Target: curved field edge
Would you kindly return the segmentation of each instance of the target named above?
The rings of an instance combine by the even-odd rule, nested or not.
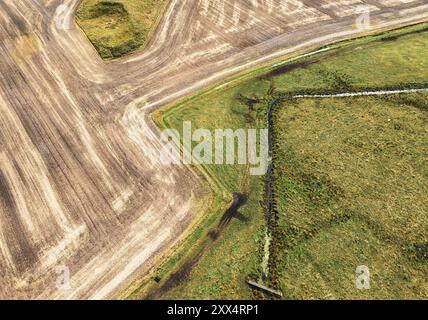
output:
[[[79,6],[75,14],[75,19],[77,24],[92,44],[102,59],[108,60],[121,57],[145,48],[149,42],[161,19],[166,8],[170,0],[144,0],[140,1],[132,0],[83,0]]]
[[[239,90],[255,86],[248,83],[254,80],[259,82],[256,87],[263,81],[271,83],[269,79],[275,78],[281,83],[281,75],[288,74],[293,70],[301,68],[301,63],[315,64],[344,52],[352,52],[362,46],[370,46],[370,44],[393,42],[397,38],[427,30],[428,24],[424,23],[395,30],[382,32],[375,35],[366,36],[351,40],[344,41],[321,48],[313,48],[314,52],[323,49],[327,50],[310,57],[291,55],[284,57],[252,71],[240,74],[234,77],[200,92],[191,97],[169,105],[156,112],[153,117],[160,128],[171,128],[171,119],[178,113],[189,108],[189,104],[196,103],[203,98],[209,98],[212,93],[218,96],[229,90]],[[193,253],[198,252],[197,248],[203,243],[209,229],[213,228],[230,202],[231,196],[227,197],[228,201],[224,201],[224,195],[231,192],[215,176],[211,170],[202,165],[200,169],[207,178],[214,193],[221,192],[221,205],[212,210],[210,215],[204,217],[197,231],[189,237],[183,248],[177,248],[173,256],[159,268],[162,277],[153,276],[159,272],[154,272],[141,286],[130,294],[123,297],[136,299],[145,297],[148,292],[155,290],[161,286],[164,279],[175,272],[191,258]],[[278,86],[274,89],[279,93],[286,94],[290,92],[304,93],[313,92],[329,92],[328,87],[321,85],[310,88],[293,88],[287,91]],[[161,297],[186,298],[198,298],[188,292],[180,293],[176,286],[173,294],[165,294]],[[207,289],[203,298],[212,297],[216,298],[221,297],[227,298],[231,296],[223,296]],[[245,294],[232,292],[234,297],[251,297],[252,293],[248,290]],[[404,86],[409,87],[409,82],[391,84],[391,87]],[[383,84],[379,83],[371,88],[385,88]],[[254,248],[257,256],[260,257],[260,248]],[[421,83],[413,83],[410,87],[419,87]],[[158,284],[152,281],[161,279]],[[182,282],[177,287],[182,289]],[[363,85],[356,89],[366,88]],[[242,284],[236,286],[242,288]],[[268,96],[265,102],[270,99]]]

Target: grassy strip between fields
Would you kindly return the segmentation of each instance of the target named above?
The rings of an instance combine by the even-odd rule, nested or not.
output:
[[[148,42],[159,21],[168,2],[168,0],[84,0],[78,9],[76,16],[76,20],[78,24],[82,29],[103,59],[117,58],[130,53],[145,46]]]
[[[308,93],[358,91],[364,89],[424,87],[428,81],[428,59],[426,55],[428,44],[427,24],[414,26],[329,46],[329,50],[310,57],[263,67],[247,74],[241,75],[218,87],[212,87],[175,105],[162,109],[154,115],[155,122],[162,128],[181,129],[183,121],[191,121],[193,129],[202,128],[213,130],[217,128],[250,128],[265,127],[267,110],[273,98],[298,93]],[[196,298],[229,299],[263,297],[258,293],[251,291],[244,283],[248,276],[258,277],[261,272],[261,266],[265,225],[264,182],[262,178],[249,177],[246,166],[213,166],[206,165],[199,168],[211,186],[212,192],[210,209],[196,229],[170,259],[160,266],[154,277],[144,282],[129,298],[143,298],[150,292],[159,291],[175,273],[183,276],[181,281],[160,292],[159,298],[192,299]],[[327,174],[333,174],[333,168],[323,168],[325,175],[315,176],[304,166],[298,176],[303,180],[303,187],[290,180],[293,176],[284,176],[277,187],[277,227],[272,245],[271,272],[269,283],[283,290],[287,298],[336,298],[361,296],[351,292],[349,282],[342,288],[341,280],[354,276],[352,270],[357,259],[349,259],[350,264],[344,272],[343,265],[335,262],[339,257],[327,262],[332,264],[329,269],[323,264],[318,264],[311,252],[323,253],[322,241],[310,251],[304,248],[303,235],[316,229],[304,228],[300,230],[300,220],[316,225],[318,208],[309,202],[315,200],[324,205],[331,205],[328,209],[332,217],[347,217],[347,202],[339,197],[347,192],[347,199],[353,195],[352,184],[338,188],[335,183],[330,186]],[[368,230],[361,241],[371,241],[371,256],[379,253],[382,245],[389,245],[376,233],[386,229],[361,229],[368,224],[367,220],[354,218],[366,213],[356,211],[335,231],[328,222],[328,214],[319,228],[329,252],[323,255],[327,258],[341,253],[347,236],[356,237],[356,233]],[[244,222],[234,218],[214,241],[208,237],[210,231],[214,230],[224,211],[231,202],[233,192],[248,194],[249,200],[240,212],[247,218]],[[395,297],[405,294],[410,296],[424,293],[420,286],[420,266],[408,272],[407,276],[416,281],[414,288],[402,291],[394,287],[401,282],[394,281],[388,286],[383,283],[383,289],[374,293],[373,297]],[[337,117],[336,122],[345,121],[352,126],[352,119],[380,107],[375,105],[365,109],[358,104],[354,115],[349,107],[344,119]],[[301,158],[288,158],[289,153],[282,153],[288,156],[275,161],[276,176],[294,159],[297,163]],[[316,130],[322,133],[321,125],[330,126],[314,119],[310,126],[314,136],[327,141],[333,138],[325,134],[318,136]],[[296,193],[297,203],[302,205],[297,217],[291,211],[294,207],[287,207],[290,194]],[[339,182],[342,175],[353,176],[356,172],[339,171],[334,173]],[[305,282],[299,287],[298,279],[303,279],[306,275],[310,280],[319,281],[320,285]],[[290,134],[286,123],[280,122],[280,134]],[[354,98],[352,101],[385,101],[389,99]],[[370,123],[376,128],[382,120],[373,115]],[[297,273],[296,281],[292,282],[288,276],[288,271]],[[275,114],[276,121],[285,121],[286,115]],[[294,145],[305,147],[305,140],[296,140]],[[367,180],[376,185],[378,176],[374,175]],[[421,244],[413,243],[419,250],[424,250],[424,239]],[[183,266],[188,267],[190,261],[196,261],[182,275]],[[372,205],[368,202],[364,204],[356,204],[358,209]],[[387,263],[386,259],[378,259],[375,264]],[[361,148],[355,156],[369,151]],[[403,126],[407,126],[410,119],[403,119]],[[288,232],[291,224],[296,233]],[[284,255],[291,252],[288,248],[293,243],[292,254]],[[396,104],[384,102],[390,108]],[[389,203],[379,197],[378,202]],[[343,123],[338,129],[347,129]],[[354,139],[352,130],[348,139]],[[338,275],[333,277],[332,271],[337,271]],[[297,221],[288,221],[290,216]],[[413,223],[424,223],[423,219]],[[395,293],[387,294],[392,288]],[[396,193],[398,197],[407,195]],[[362,135],[371,133],[362,131]]]

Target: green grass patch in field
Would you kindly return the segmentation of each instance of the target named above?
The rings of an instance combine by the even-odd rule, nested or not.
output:
[[[245,207],[240,210],[241,214],[246,217],[247,221],[233,219],[230,224],[212,245],[207,248],[199,262],[180,286],[175,287],[162,296],[163,299],[251,299],[255,297],[245,282],[248,276],[253,275],[258,276],[260,272],[260,262],[262,258],[259,249],[262,245],[264,227],[263,214],[259,202],[263,186],[259,178],[253,178],[248,182],[250,189],[246,191],[251,195]]]
[[[428,57],[426,53],[428,49],[428,32],[416,32],[393,38],[389,41],[382,40],[387,36],[377,37],[371,42],[358,44],[361,40],[356,40],[357,44],[346,44],[343,48],[332,46],[332,50],[312,57],[303,59],[273,70],[271,74],[277,91],[287,93],[305,91],[309,93],[314,92],[336,92],[359,91],[369,88],[373,89],[380,88],[405,88],[428,85],[427,73],[428,67]]]
[[[168,0],[84,0],[77,11],[76,20],[103,59],[117,58],[129,53],[145,45],[149,39]]]
[[[358,98],[287,101],[278,106],[275,113],[275,150],[274,155],[277,223],[275,227],[271,260],[271,284],[282,289],[288,298],[309,299],[335,298],[340,299],[403,299],[428,297],[428,288],[425,275],[428,271],[427,262],[417,258],[415,248],[428,245],[428,201],[426,195],[428,191],[428,169],[426,159],[428,149],[427,108],[428,94],[416,94]],[[372,274],[371,290],[358,290],[355,285],[355,269],[361,265],[369,266]]]

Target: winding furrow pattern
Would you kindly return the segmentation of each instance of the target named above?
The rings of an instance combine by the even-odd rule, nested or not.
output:
[[[137,273],[147,274],[160,257],[180,239],[196,215],[192,208],[205,191],[193,171],[185,166],[165,167],[157,160],[161,144],[158,131],[149,119],[149,113],[160,106],[198,90],[226,77],[282,55],[359,34],[355,24],[356,7],[364,3],[372,8],[372,29],[421,21],[428,17],[428,1],[364,0],[347,1],[268,0],[171,0],[153,38],[145,50],[116,61],[102,62],[73,19],[79,0],[0,0],[0,298],[107,298],[113,295]],[[55,266],[69,266],[71,273],[71,288],[59,290],[56,286]]]

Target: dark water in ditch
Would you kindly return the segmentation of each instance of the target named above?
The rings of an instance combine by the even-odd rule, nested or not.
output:
[[[145,299],[150,300],[156,299],[173,288],[178,286],[184,282],[188,277],[190,273],[200,260],[204,253],[209,250],[224,230],[234,218],[243,221],[248,221],[248,217],[239,212],[240,208],[247,203],[248,195],[240,193],[234,193],[233,197],[233,201],[230,207],[225,211],[218,224],[215,230],[210,231],[207,235],[207,241],[201,247],[196,254],[181,266],[179,270],[173,273],[160,287],[149,294]],[[268,229],[268,233],[270,231],[273,208],[273,170],[272,163],[270,163],[268,169],[265,182],[266,216],[266,221]],[[279,98],[274,100],[270,103],[268,115],[269,143],[269,156],[272,157],[273,141],[273,111],[278,102],[280,102],[283,98]]]
[[[211,231],[207,234],[207,240],[201,247],[196,254],[180,267],[180,269],[169,276],[169,277],[161,287],[155,290],[144,298],[150,300],[156,299],[170,290],[184,282],[187,278],[192,270],[200,260],[204,253],[208,251],[224,230],[230,223],[233,218],[237,219],[241,221],[248,221],[248,218],[238,211],[244,205],[245,205],[248,199],[248,195],[240,193],[234,193],[233,197],[233,201],[231,205],[224,213],[215,229]]]

